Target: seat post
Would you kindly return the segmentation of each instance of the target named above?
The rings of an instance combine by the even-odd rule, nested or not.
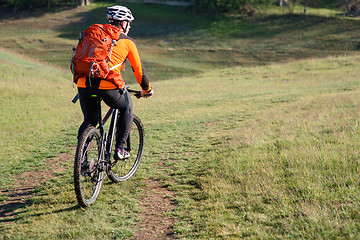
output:
[[[99,128],[102,135],[103,133],[103,127],[102,118],[101,103],[102,99],[99,96],[95,95],[91,95],[91,98],[95,98],[96,102],[98,106],[98,120]]]

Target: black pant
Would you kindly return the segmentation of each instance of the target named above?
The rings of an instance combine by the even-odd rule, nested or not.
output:
[[[78,138],[88,125],[96,126],[98,123],[98,117],[99,111],[97,102],[95,98],[91,97],[92,95],[96,95],[102,98],[103,101],[110,107],[119,110],[119,115],[117,123],[116,141],[115,146],[116,148],[120,148],[124,147],[127,138],[130,132],[131,127],[133,119],[132,110],[132,101],[130,96],[127,92],[123,93],[123,90],[117,89],[109,90],[105,90],[90,87],[86,88],[78,88],[80,103],[82,111],[84,116],[84,120],[79,129],[78,134]],[[128,104],[125,98],[126,93],[128,97]]]

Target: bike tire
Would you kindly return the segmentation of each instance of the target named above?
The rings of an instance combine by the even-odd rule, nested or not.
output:
[[[74,186],[77,200],[81,207],[87,207],[94,203],[99,195],[102,186],[102,182],[104,177],[104,171],[99,171],[98,165],[100,164],[99,159],[101,148],[102,141],[100,131],[96,128],[92,126],[88,126],[84,131],[79,138],[78,144],[75,157],[74,168]]]
[[[116,183],[127,180],[135,174],[138,168],[142,158],[144,147],[145,141],[145,137],[144,128],[142,123],[140,119],[135,115],[133,115],[133,122],[131,130],[125,148],[130,154],[130,156],[128,159],[124,160],[113,161],[107,171],[107,174],[110,180]]]

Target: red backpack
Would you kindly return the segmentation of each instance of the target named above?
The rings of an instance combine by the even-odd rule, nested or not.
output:
[[[111,55],[113,47],[119,39],[121,33],[120,29],[116,27],[109,24],[93,24],[83,32],[80,35],[79,42],[77,46],[74,50],[74,54],[72,58],[70,67],[74,77],[75,84],[79,78],[82,77],[97,78],[106,79],[109,72],[109,63],[111,59]]]

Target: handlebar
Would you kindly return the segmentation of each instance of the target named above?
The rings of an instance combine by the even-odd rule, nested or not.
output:
[[[72,103],[74,103],[75,104],[79,98],[79,94],[78,92],[74,98],[73,97]]]
[[[139,99],[140,98],[142,97],[141,92],[142,91],[134,90],[130,89],[129,86],[126,86],[127,91],[130,93],[134,93],[134,96]]]

